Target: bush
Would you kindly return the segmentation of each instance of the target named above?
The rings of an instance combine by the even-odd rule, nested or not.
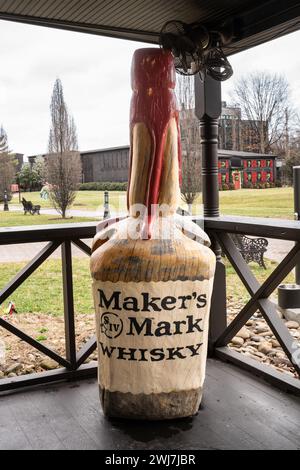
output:
[[[127,189],[127,182],[90,182],[86,183],[82,183],[79,188],[79,190],[86,191],[126,191]]]
[[[247,181],[243,183],[243,188],[248,189],[253,189],[253,184],[254,183],[250,182]]]
[[[227,183],[223,183],[225,184],[222,184],[222,190],[225,190],[223,191],[228,190],[229,190],[229,185]]]
[[[235,190],[235,186],[234,183],[230,182],[232,183],[229,183],[229,189],[231,190]]]
[[[258,189],[264,189],[266,188],[266,184],[262,182],[258,182],[260,183],[256,183],[255,188]]]
[[[282,185],[281,181],[276,181],[275,183],[275,187],[282,187]]]

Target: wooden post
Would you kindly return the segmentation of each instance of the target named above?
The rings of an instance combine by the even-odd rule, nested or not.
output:
[[[70,362],[70,366],[71,370],[76,370],[76,344],[75,325],[74,306],[73,285],[72,264],[72,260],[71,243],[68,239],[61,244],[62,260],[63,290],[64,310],[65,333],[66,347],[66,359]]]
[[[200,121],[201,147],[202,157],[202,192],[205,217],[216,217],[220,216],[219,209],[218,167],[218,119],[221,113],[221,83],[208,76],[201,79],[198,73],[195,77],[195,113]],[[226,276],[225,267],[222,261],[221,254],[221,248],[214,238],[211,233],[212,248],[216,255],[217,261],[211,305],[210,320],[209,345],[209,353],[213,354],[214,343],[226,327],[227,322],[226,303]]]

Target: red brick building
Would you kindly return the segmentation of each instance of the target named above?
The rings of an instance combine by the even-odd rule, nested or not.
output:
[[[225,184],[233,183],[238,190],[241,187],[247,187],[249,183],[255,186],[257,183],[274,183],[276,179],[276,156],[271,154],[262,154],[250,152],[246,152],[218,149],[219,163],[219,173],[218,175],[220,188]]]

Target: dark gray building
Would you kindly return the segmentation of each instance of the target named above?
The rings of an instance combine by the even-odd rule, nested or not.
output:
[[[15,158],[16,164],[16,173],[17,173],[22,170],[21,169],[23,165],[23,160],[24,154],[18,153],[12,153],[14,160]]]
[[[129,164],[129,146],[123,146],[121,147],[117,147],[81,152],[83,178],[83,182],[125,182],[128,180]]]

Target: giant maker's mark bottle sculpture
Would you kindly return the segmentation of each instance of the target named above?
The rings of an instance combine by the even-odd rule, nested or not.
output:
[[[209,240],[201,229],[192,222],[183,228],[184,217],[176,215],[180,194],[180,141],[177,106],[174,92],[175,74],[171,53],[160,49],[142,49],[135,52],[132,65],[132,95],[130,122],[131,144],[130,169],[128,192],[128,217],[121,221],[111,224],[99,231],[93,242],[91,262],[91,269],[96,316],[99,362],[98,376],[101,402],[105,415],[138,419],[169,419],[194,415],[198,410],[202,395],[205,372],[210,302],[215,263],[215,256],[207,246]]]

